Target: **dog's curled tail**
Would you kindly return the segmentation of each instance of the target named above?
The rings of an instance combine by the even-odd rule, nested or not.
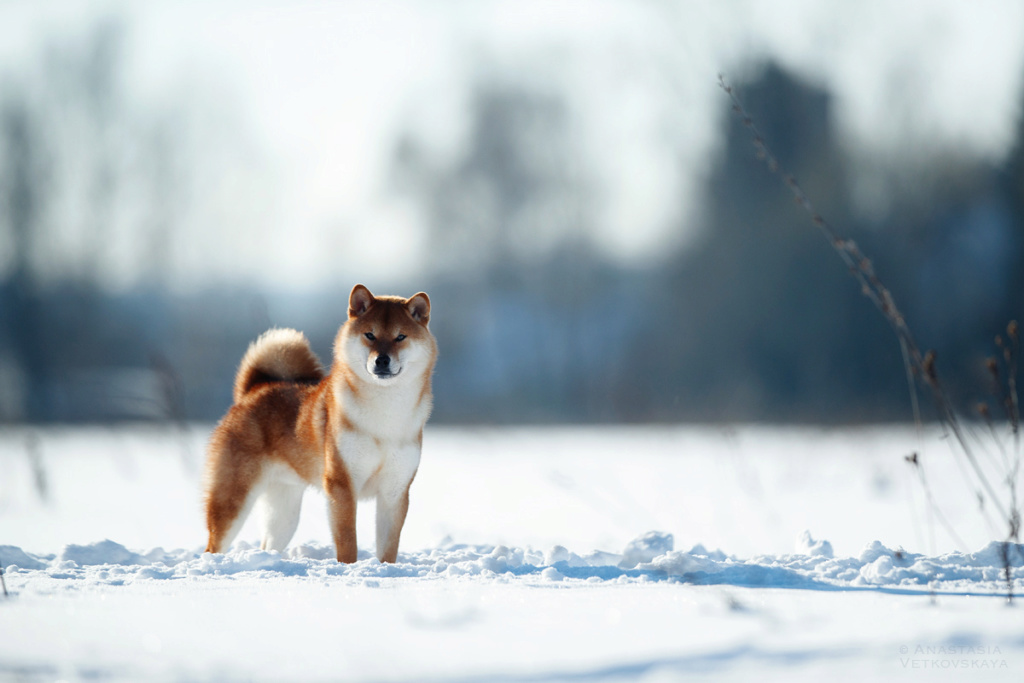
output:
[[[273,328],[264,333],[250,345],[241,362],[235,379],[233,397],[237,405],[254,387],[268,382],[289,381],[311,383],[318,383],[324,376],[324,372],[305,335],[293,329],[283,328]]]

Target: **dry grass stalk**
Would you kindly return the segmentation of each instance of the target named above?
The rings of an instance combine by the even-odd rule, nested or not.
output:
[[[993,357],[987,364],[992,374],[1013,435],[1014,457],[1006,459],[1005,482],[1008,488],[1009,501],[1006,507],[982,468],[960,419],[939,378],[934,350],[922,352],[892,294],[875,273],[871,260],[864,255],[853,241],[842,237],[816,209],[795,178],[784,169],[769,147],[732,87],[719,74],[719,85],[730,98],[734,112],[751,135],[755,153],[773,175],[779,176],[801,206],[858,283],[862,292],[875,306],[888,322],[899,340],[907,373],[915,422],[919,427],[921,423],[915,378],[926,387],[934,402],[941,421],[953,435],[963,457],[967,460],[983,491],[978,491],[979,504],[983,507],[987,501],[1007,524],[1007,537],[1002,548],[1009,597],[1012,601],[1012,566],[1010,560],[1011,543],[1019,551],[1021,517],[1016,488],[1021,462],[1020,435],[1020,413],[1016,380],[1019,363],[1020,340],[1018,323],[1012,320],[1007,328],[1008,342],[997,336],[996,342],[1002,353],[1007,372],[1006,385],[1001,381],[998,363]],[[953,539],[960,543],[957,536],[934,503],[918,454],[906,457],[919,475],[930,505]],[[991,424],[991,417],[986,404],[980,414]]]

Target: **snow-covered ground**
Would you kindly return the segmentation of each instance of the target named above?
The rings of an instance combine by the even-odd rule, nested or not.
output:
[[[1019,605],[1006,606],[999,522],[980,513],[975,492],[940,435],[893,428],[829,431],[756,427],[457,430],[429,427],[398,563],[384,566],[372,558],[372,505],[360,506],[361,560],[350,567],[334,562],[323,497],[310,491],[295,542],[284,555],[257,550],[257,524],[249,524],[231,554],[207,556],[198,489],[206,427],[183,432],[153,429],[8,429],[0,434],[0,557],[11,598],[0,600],[0,680],[554,680],[825,679],[1020,680],[1024,672],[1024,624]],[[927,504],[916,472],[903,457],[918,451],[934,498],[960,540],[953,540]],[[1024,550],[1013,554],[1015,591],[1024,593]]]

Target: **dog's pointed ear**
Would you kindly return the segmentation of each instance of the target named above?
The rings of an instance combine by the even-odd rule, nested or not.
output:
[[[372,294],[366,287],[361,284],[357,284],[351,291],[349,301],[349,310],[348,312],[349,318],[354,318],[363,314],[368,310],[375,300]]]
[[[430,316],[430,301],[428,295],[423,292],[419,292],[406,300],[407,309],[414,320],[415,320],[426,326],[428,324]]]

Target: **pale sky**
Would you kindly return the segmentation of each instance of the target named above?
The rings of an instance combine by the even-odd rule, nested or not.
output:
[[[300,289],[330,280],[382,279],[415,270],[423,253],[422,219],[415,206],[395,200],[388,190],[387,175],[397,132],[418,130],[440,157],[457,158],[468,127],[467,89],[481,59],[533,81],[558,87],[568,99],[583,165],[606,189],[595,241],[625,263],[654,259],[682,218],[693,217],[702,179],[719,144],[724,98],[717,86],[718,72],[738,82],[758,57],[770,56],[834,92],[837,122],[849,145],[865,154],[925,155],[936,148],[958,147],[997,161],[1006,152],[1018,116],[1024,72],[1024,3],[1013,0],[946,0],[834,2],[803,0],[747,0],[688,2],[575,1],[324,2],[0,2],[0,73],[15,72],[47,42],[81,34],[96,15],[125,17],[130,93],[149,106],[184,98],[246,146],[248,176],[226,184],[215,169],[230,169],[234,158],[210,161],[210,193],[172,251],[175,277],[186,287],[224,278]],[[127,246],[110,268],[112,286],[130,286],[141,277]]]

